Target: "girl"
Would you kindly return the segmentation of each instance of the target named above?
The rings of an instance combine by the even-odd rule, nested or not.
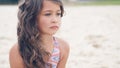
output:
[[[22,0],[19,6],[18,18],[19,20],[17,31],[18,39],[18,43],[17,43],[11,48],[9,56],[10,62],[10,64],[11,68],[65,68],[65,67],[69,52],[69,45],[64,41],[60,39],[53,36],[59,28],[61,23],[61,17],[63,16],[64,10],[62,3],[60,0],[24,0],[23,2]]]

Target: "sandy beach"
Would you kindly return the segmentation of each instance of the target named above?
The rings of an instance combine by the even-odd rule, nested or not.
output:
[[[58,37],[60,37],[67,41],[70,45],[70,53],[66,68],[120,68],[120,6],[118,5],[114,6],[65,6],[65,14],[63,18],[62,19],[62,25],[60,29],[56,35]],[[17,39],[16,33],[17,19],[17,5],[0,5],[0,68],[10,68],[9,63],[9,51],[13,44],[16,43]]]

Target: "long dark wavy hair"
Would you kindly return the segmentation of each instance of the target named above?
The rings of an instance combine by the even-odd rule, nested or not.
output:
[[[41,44],[41,39],[40,32],[38,26],[37,17],[41,11],[43,7],[43,1],[45,0],[23,0],[19,1],[19,8],[18,15],[18,19],[19,23],[18,21],[17,33],[18,39],[19,51],[24,63],[25,67],[26,68],[45,68],[45,63],[46,63],[44,59],[44,56],[48,56],[49,54],[49,53],[45,51],[45,50]],[[57,4],[60,5],[61,13],[61,17],[63,16],[64,10],[63,5],[61,1],[62,0],[50,0],[48,1],[52,1]]]

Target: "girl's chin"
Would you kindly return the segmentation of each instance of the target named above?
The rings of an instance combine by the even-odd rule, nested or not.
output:
[[[55,32],[51,32],[53,33],[49,33],[49,35],[53,35],[57,33]]]
[[[49,32],[50,35],[54,35],[58,30],[53,30]]]
[[[55,32],[43,33],[41,34],[52,35],[56,34],[56,30]]]
[[[57,34],[55,33],[59,30],[48,30],[44,32],[40,31],[40,32],[43,36],[44,34],[47,35],[52,35]]]

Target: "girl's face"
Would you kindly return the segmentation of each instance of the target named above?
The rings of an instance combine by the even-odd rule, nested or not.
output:
[[[60,5],[57,4],[52,1],[46,0],[44,0],[43,5],[43,7],[38,17],[38,21],[39,29],[42,34],[47,34],[51,35],[55,34],[58,29],[59,29],[61,22],[61,14]]]

